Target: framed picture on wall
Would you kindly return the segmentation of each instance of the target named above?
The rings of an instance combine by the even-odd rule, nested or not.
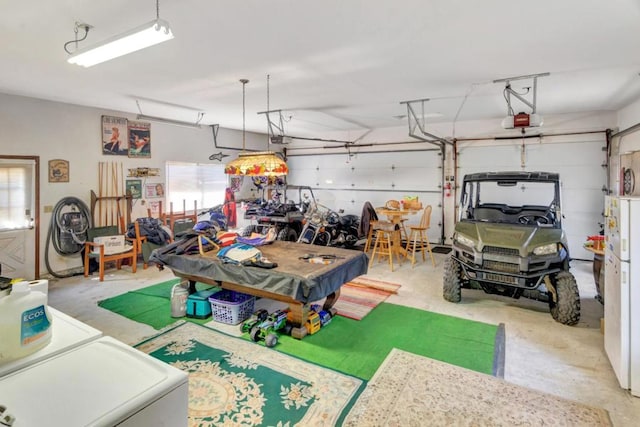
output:
[[[133,199],[141,199],[142,197],[142,181],[139,179],[127,179],[126,182],[126,192],[131,194]]]
[[[129,147],[128,156],[136,158],[151,158],[151,152],[150,123],[134,121],[128,121],[128,129]]]
[[[159,198],[164,197],[165,193],[164,188],[164,184],[162,183],[151,183],[149,184],[145,184],[145,198]]]
[[[106,155],[122,155],[127,156],[129,151],[128,136],[128,120],[125,118],[102,115],[102,153]]]
[[[69,161],[61,159],[53,159],[48,162],[48,171],[49,169],[48,178],[48,182],[69,182]]]

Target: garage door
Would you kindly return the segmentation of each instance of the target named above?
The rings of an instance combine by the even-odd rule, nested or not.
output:
[[[348,214],[361,215],[364,202],[369,201],[375,207],[384,205],[387,200],[394,199],[399,200],[406,196],[417,196],[424,206],[430,204],[433,208],[430,229],[428,233],[430,242],[439,242],[442,234],[441,180],[442,160],[439,149],[428,150],[367,153],[360,153],[350,158],[345,154],[306,155],[302,156],[290,155],[287,160],[290,171],[287,180],[289,184],[307,185],[314,189],[314,195],[320,203],[334,210],[343,209]],[[418,224],[420,216],[416,215],[407,222]]]
[[[562,207],[564,218],[563,224],[567,235],[571,257],[577,259],[592,259],[594,255],[582,248],[587,236],[597,234],[600,229],[599,225],[603,220],[604,188],[606,184],[607,176],[606,168],[602,166],[606,160],[606,143],[604,135],[595,134],[591,140],[568,142],[553,142],[534,140],[527,140],[523,150],[521,142],[512,141],[506,145],[479,145],[471,143],[458,144],[458,177],[460,184],[465,174],[477,172],[498,171],[543,171],[559,173],[562,183]]]

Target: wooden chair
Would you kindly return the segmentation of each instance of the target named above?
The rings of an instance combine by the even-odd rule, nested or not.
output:
[[[162,246],[151,242],[147,242],[147,236],[143,236],[141,235],[139,222],[136,220],[134,223],[135,237],[133,238],[138,246],[138,254],[142,254],[143,264],[143,269],[148,269],[148,262],[150,255],[153,250]]]
[[[413,268],[417,259],[415,257],[417,248],[420,248],[422,255],[423,261],[426,261],[425,250],[428,250],[431,258],[432,264],[435,268],[435,262],[430,244],[428,238],[427,232],[430,226],[430,219],[432,211],[432,205],[427,205],[424,209],[419,225],[415,226],[410,226],[410,234],[406,246],[407,257],[411,256],[412,268]]]
[[[197,224],[197,220],[189,218],[178,221],[174,222],[172,230],[173,236],[173,240],[175,240],[176,236],[183,232],[193,230],[193,227]]]
[[[134,239],[131,245],[126,244],[126,240],[124,234],[120,234],[117,226],[108,226],[104,227],[95,227],[87,230],[87,241],[85,242],[84,265],[84,276],[89,277],[89,263],[90,259],[95,259],[98,263],[100,281],[104,281],[104,277],[105,263],[115,261],[117,269],[120,269],[123,260],[130,260],[132,272],[136,274],[137,266],[137,256],[138,252],[137,243]],[[110,243],[113,243],[121,249],[116,252],[111,253]],[[106,240],[106,242],[100,242],[100,240]]]

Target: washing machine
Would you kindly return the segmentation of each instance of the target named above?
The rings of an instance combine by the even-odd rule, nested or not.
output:
[[[31,363],[0,377],[0,408],[14,418],[13,427],[49,426],[54,427],[105,426],[140,427],[174,427],[187,426],[188,396],[188,374],[110,337],[101,337]]]

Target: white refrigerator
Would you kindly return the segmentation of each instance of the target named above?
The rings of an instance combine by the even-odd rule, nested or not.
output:
[[[605,274],[604,301],[604,336],[605,350],[621,387],[630,390],[633,395],[640,396],[640,198],[608,196],[605,201]]]

